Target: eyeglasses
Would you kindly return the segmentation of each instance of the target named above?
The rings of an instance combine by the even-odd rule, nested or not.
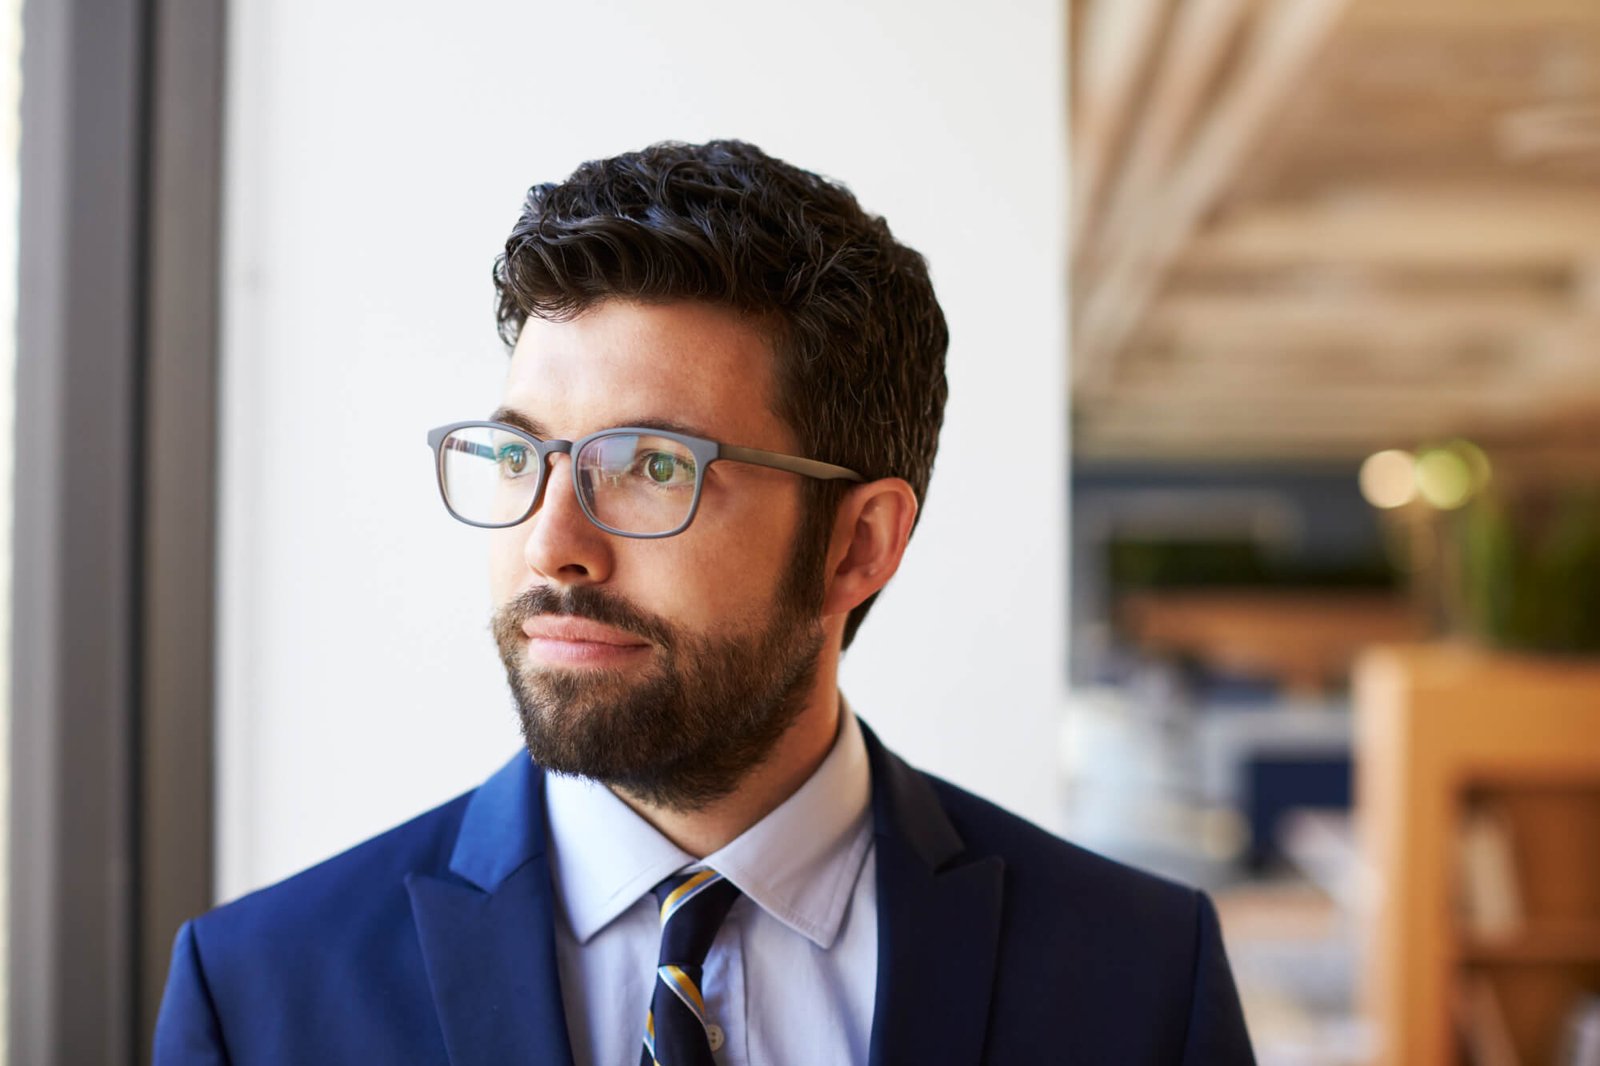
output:
[[[576,498],[589,521],[607,533],[636,538],[662,538],[684,532],[697,512],[707,466],[719,460],[732,460],[786,471],[817,479],[863,481],[862,476],[844,467],[793,456],[720,443],[675,432],[646,428],[623,427],[599,431],[575,440],[542,440],[502,422],[460,422],[431,430],[428,435],[444,505],[459,521],[485,528],[505,528],[525,522],[540,502],[552,453],[569,454]]]

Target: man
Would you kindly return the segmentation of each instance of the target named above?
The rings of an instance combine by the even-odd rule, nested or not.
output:
[[[488,420],[447,425],[430,434],[444,503],[459,520],[490,530],[496,636],[528,748],[477,790],[323,864],[188,923],[179,934],[157,1034],[157,1062],[559,1064],[1079,1063],[1232,1066],[1252,1059],[1213,910],[1204,896],[1093,856],[898,760],[839,698],[838,658],[902,557],[929,480],[944,406],[947,331],[923,261],[842,188],[735,141],[664,145],[583,166],[564,183],[534,187],[495,271],[501,333],[514,347],[502,405]]]

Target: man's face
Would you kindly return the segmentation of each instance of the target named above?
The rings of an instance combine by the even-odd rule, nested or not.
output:
[[[653,540],[624,538],[602,531],[586,520],[573,491],[569,456],[553,456],[540,508],[522,525],[493,532],[494,630],[532,755],[547,769],[593,777],[653,803],[689,810],[729,792],[791,724],[811,690],[822,636],[819,620],[821,562],[814,550],[797,552],[802,513],[801,479],[779,471],[732,462],[715,462],[705,472],[700,507],[690,527],[678,536]],[[773,352],[763,333],[730,311],[702,304],[647,305],[611,300],[566,323],[530,319],[522,330],[508,374],[502,417],[545,438],[573,439],[609,427],[661,424],[720,442],[794,453],[794,436],[771,411]]]

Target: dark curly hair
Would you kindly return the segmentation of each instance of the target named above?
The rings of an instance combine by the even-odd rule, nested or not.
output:
[[[765,325],[776,353],[776,413],[792,428],[807,456],[854,469],[870,480],[891,475],[907,480],[921,505],[931,474],[948,389],[943,368],[949,333],[922,255],[895,240],[883,218],[867,214],[846,187],[769,156],[753,145],[734,140],[696,145],[670,142],[582,165],[564,182],[535,185],[494,269],[499,333],[510,347],[529,316],[565,321],[612,297],[651,302],[693,300],[724,305]],[[801,552],[818,577],[838,503],[849,484],[808,480]],[[870,599],[853,610],[845,626],[846,647],[872,603]]]

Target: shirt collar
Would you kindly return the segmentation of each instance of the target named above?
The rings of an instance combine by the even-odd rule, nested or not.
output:
[[[771,916],[825,950],[836,938],[870,842],[870,768],[860,725],[841,699],[841,723],[833,746],[811,777],[782,804],[702,863],[719,871]],[[570,928],[580,942],[587,942],[664,878],[698,861],[668,840],[605,787],[587,779],[550,774],[546,783],[553,879]]]

